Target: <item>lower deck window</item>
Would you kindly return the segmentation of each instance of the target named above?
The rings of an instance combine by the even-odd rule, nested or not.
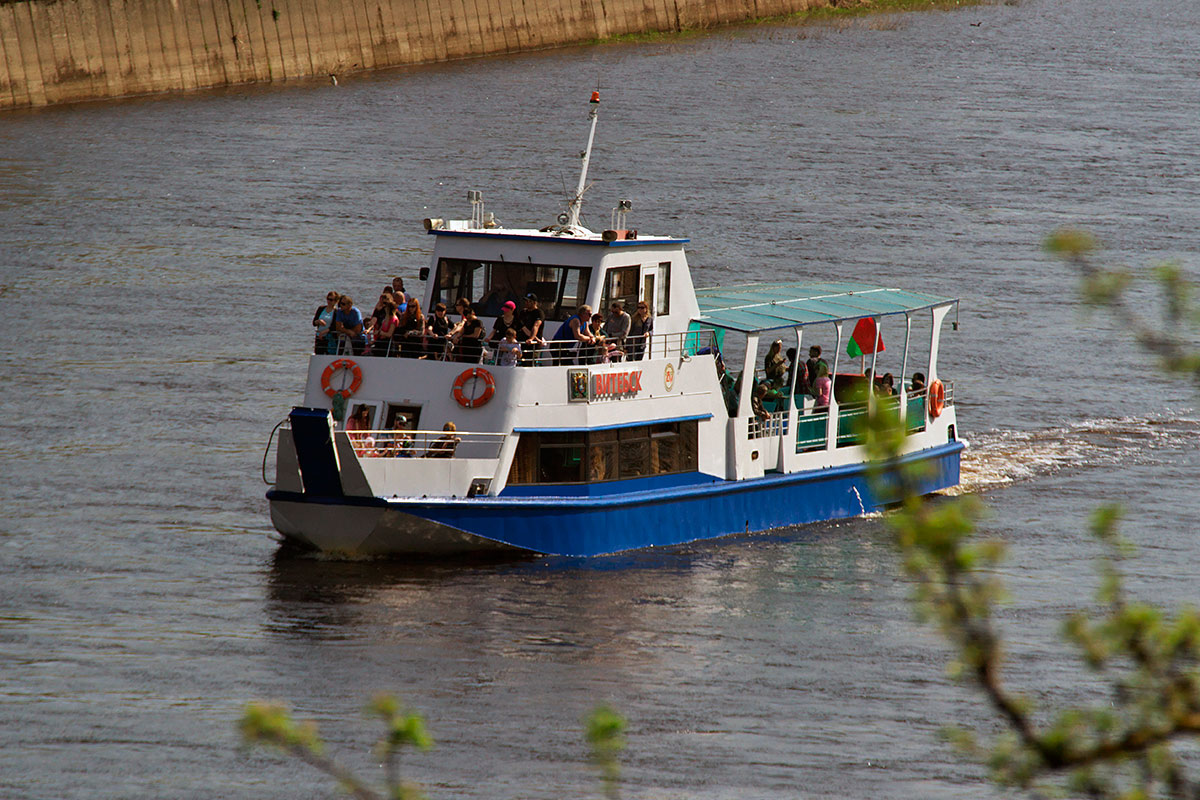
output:
[[[697,467],[697,422],[693,420],[601,431],[531,432],[521,434],[508,482],[513,485],[551,483],[587,483],[695,471]]]

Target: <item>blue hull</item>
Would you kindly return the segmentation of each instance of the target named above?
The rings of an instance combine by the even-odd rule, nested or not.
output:
[[[712,480],[710,476],[694,475],[687,482],[651,483],[644,480],[593,485],[576,496],[524,496],[506,491],[499,496],[432,502],[370,498],[329,497],[274,491],[267,493],[272,501],[381,508],[436,524],[439,529],[465,533],[481,539],[481,549],[506,546],[534,553],[573,556],[594,556],[644,548],[679,544],[729,535],[857,516],[880,508],[869,489],[865,464],[854,465],[739,481]],[[903,462],[925,464],[920,489],[924,494],[958,485],[962,442],[953,441],[906,457]]]

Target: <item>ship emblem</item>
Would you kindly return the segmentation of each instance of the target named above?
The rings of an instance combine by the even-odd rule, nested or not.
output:
[[[588,371],[585,369],[570,369],[568,372],[568,398],[570,402],[577,402],[581,401],[585,402],[589,400],[589,388]]]

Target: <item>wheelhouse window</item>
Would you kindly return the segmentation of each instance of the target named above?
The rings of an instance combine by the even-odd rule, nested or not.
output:
[[[531,292],[539,297],[539,306],[549,321],[564,320],[570,317],[585,299],[591,272],[591,268],[584,268],[497,261],[484,261],[461,259],[440,259],[434,285],[433,304],[443,302],[450,308],[459,297],[469,299],[480,316],[499,316],[504,302],[511,301],[522,309],[522,299]]]
[[[529,432],[522,434],[507,483],[514,485],[557,483],[591,483],[656,475],[692,472],[697,469],[697,422],[693,420],[599,431]]]
[[[629,267],[611,268],[607,271],[601,308],[606,312],[613,301],[622,301],[626,309],[631,312],[636,306],[638,298],[639,265]]]
[[[670,278],[671,262],[660,262],[658,266],[657,296],[655,304],[656,309],[655,314],[659,316],[668,314],[670,309]],[[650,303],[650,298],[646,298],[647,302]]]

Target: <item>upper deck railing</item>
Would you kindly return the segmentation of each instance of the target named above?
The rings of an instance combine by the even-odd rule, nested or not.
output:
[[[357,341],[342,333],[319,339],[315,350],[316,354],[377,358],[403,358],[528,367],[612,363],[659,358],[680,358],[716,351],[716,335],[710,328],[679,333],[630,336],[621,341],[605,338],[593,344],[574,340],[543,340],[533,344],[519,342],[520,355],[506,358],[504,351],[496,342],[484,342],[481,346],[429,335],[399,336],[389,339],[375,339],[367,335]]]

